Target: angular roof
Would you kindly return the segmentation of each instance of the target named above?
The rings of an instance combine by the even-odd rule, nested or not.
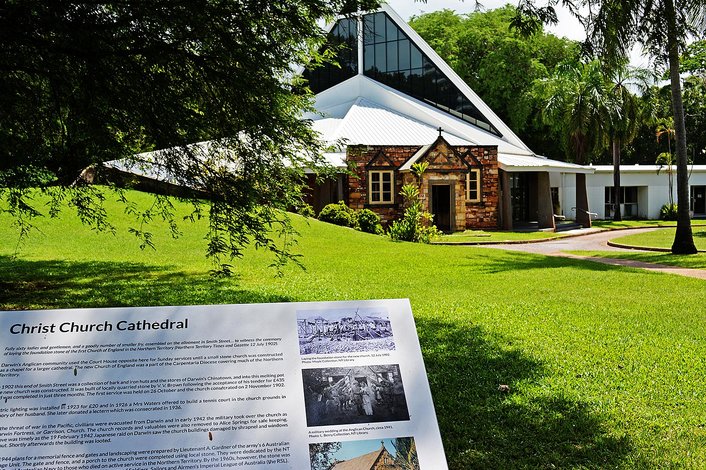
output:
[[[392,21],[408,40],[424,54],[426,63],[430,61],[453,85],[497,131],[500,135],[473,124],[430,102],[425,102],[395,87],[387,85],[365,74],[363,57],[359,57],[357,74],[334,85],[317,94],[314,106],[318,113],[307,113],[304,117],[313,121],[313,126],[325,142],[338,147],[330,156],[342,154],[346,145],[374,145],[425,146],[435,141],[441,127],[445,139],[452,145],[479,145],[497,146],[500,168],[512,171],[544,171],[593,173],[592,168],[551,160],[533,153],[483,101],[389,5],[383,4],[380,11],[386,14],[386,23]],[[361,36],[358,50],[361,56],[364,45]]]
[[[371,470],[378,459],[383,452],[387,452],[383,445],[381,448],[377,450],[349,460],[335,464],[330,470]]]

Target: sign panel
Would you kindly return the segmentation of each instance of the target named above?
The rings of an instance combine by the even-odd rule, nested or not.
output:
[[[247,468],[258,469],[329,469],[335,461],[354,463],[376,459],[395,468],[437,470],[447,467],[409,302],[405,300],[131,308],[9,312],[0,313],[0,469],[206,469]]]

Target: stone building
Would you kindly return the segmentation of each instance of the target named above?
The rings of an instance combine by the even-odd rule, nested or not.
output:
[[[348,146],[346,158],[353,173],[347,177],[349,206],[355,209],[369,208],[380,216],[385,225],[401,216],[404,208],[400,192],[404,184],[413,184],[418,186],[423,207],[434,214],[434,222],[439,229],[447,231],[457,231],[469,228],[497,228],[499,223],[499,184],[496,146],[452,146],[440,135],[431,145],[421,146]],[[419,180],[412,170],[412,164],[427,162],[428,167]]]
[[[576,186],[569,184],[577,174],[593,174],[593,168],[548,159],[533,152],[434,51],[389,5],[383,4],[379,10],[342,18],[330,25],[330,40],[340,46],[336,64],[302,72],[316,96],[314,112],[305,115],[331,148],[324,158],[342,170],[337,180],[315,185],[313,177],[308,201],[317,212],[326,204],[343,200],[353,207],[374,209],[386,223],[400,216],[403,209],[399,194],[402,184],[413,180],[411,163],[428,161],[430,165],[420,184],[424,208],[434,214],[437,227],[450,231],[472,228],[515,228],[528,224],[543,228],[555,228],[555,215],[576,218],[576,208],[567,207]],[[352,168],[354,176],[345,173]]]
[[[338,462],[331,467],[331,470],[404,470],[402,467],[394,463],[394,459],[387,450],[383,442],[378,450],[350,459],[346,461]]]

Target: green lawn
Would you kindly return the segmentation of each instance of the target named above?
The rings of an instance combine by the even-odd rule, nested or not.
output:
[[[559,234],[552,232],[542,232],[538,231],[530,232],[490,231],[478,230],[467,230],[462,232],[458,232],[441,236],[435,243],[457,243],[461,244],[466,243],[494,243],[511,241],[527,241],[544,239],[557,237]]]
[[[127,216],[115,218],[120,231],[114,236],[89,232],[68,216],[59,221],[45,221],[17,259],[11,258],[16,238],[5,215],[0,216],[0,309],[37,308],[399,298],[410,297],[450,468],[703,468],[706,457],[706,319],[706,290],[701,280],[609,266],[584,261],[462,246],[428,246],[391,242],[387,239],[296,217],[301,234],[299,248],[308,269],[286,268],[284,279],[275,278],[265,254],[251,251],[237,267],[238,279],[212,280],[207,274],[211,266],[204,258],[203,223],[184,228],[186,235],[173,243],[164,230],[155,230],[156,251],[141,252],[126,230]],[[510,394],[498,393],[498,384],[509,384]]]
[[[672,221],[650,220],[624,220],[619,222],[615,222],[611,220],[597,220],[592,222],[592,226],[599,228],[609,229],[613,230],[617,229],[630,228],[665,227],[676,227],[676,222]]]
[[[670,248],[673,243],[676,229],[670,229],[657,230],[645,233],[627,235],[613,240],[614,242],[629,245],[643,247],[666,248]],[[706,250],[706,227],[700,226],[694,226],[692,229],[694,241],[698,250]]]

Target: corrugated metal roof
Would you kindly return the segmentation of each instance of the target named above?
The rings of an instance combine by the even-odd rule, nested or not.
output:
[[[498,153],[498,159],[499,165],[501,169],[514,172],[531,171],[566,172],[573,173],[594,173],[594,168],[587,166],[583,166],[549,159],[545,157],[535,156],[517,155],[502,153]]]
[[[325,118],[313,121],[313,128],[320,133],[325,142],[333,143],[342,138],[349,145],[388,145],[423,146],[435,141],[438,136],[438,130],[430,126],[387,108],[364,98],[359,98],[350,108],[343,119]],[[452,145],[471,145],[475,143],[446,132],[443,137]]]

